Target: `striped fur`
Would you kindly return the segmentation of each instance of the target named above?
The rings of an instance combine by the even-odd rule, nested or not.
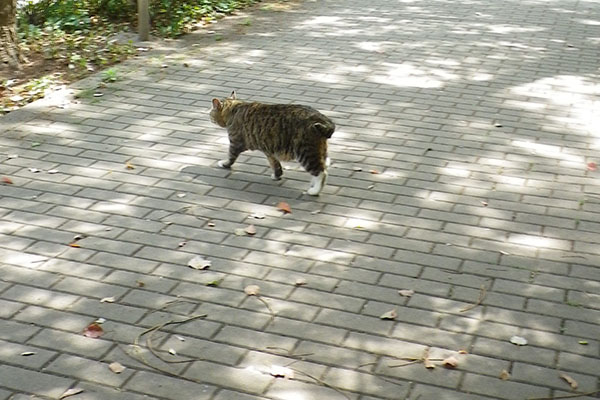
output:
[[[313,177],[313,183],[309,189],[308,194],[319,194],[326,177],[327,141],[332,135],[336,125],[326,116],[309,106],[290,104],[267,104],[237,100],[234,91],[228,99],[213,99],[210,114],[212,122],[227,129],[230,143],[228,159],[220,161],[219,165],[224,168],[230,168],[241,153],[247,150],[260,150],[266,155],[273,171],[272,179],[279,180],[283,172],[280,161],[297,160]]]

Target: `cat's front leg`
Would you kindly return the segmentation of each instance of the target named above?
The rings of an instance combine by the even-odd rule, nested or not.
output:
[[[310,186],[306,193],[311,196],[315,196],[319,195],[321,191],[325,184],[328,174],[326,170],[323,170],[317,175],[312,177]]]
[[[246,150],[244,143],[230,142],[229,151],[229,158],[225,160],[221,160],[217,163],[219,167],[223,168],[228,169],[234,164],[238,157],[242,152]]]

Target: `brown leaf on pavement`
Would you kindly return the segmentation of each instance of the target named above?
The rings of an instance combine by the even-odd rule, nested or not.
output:
[[[385,313],[380,316],[380,319],[387,320],[393,320],[397,317],[397,313],[395,309],[393,309]]]
[[[257,232],[257,231],[254,225],[250,224],[252,225],[250,225],[244,229],[244,232],[248,235],[252,236],[256,234]]]
[[[6,177],[3,176],[2,178],[2,182],[5,184],[13,184],[13,182],[10,178]]]
[[[446,358],[442,361],[442,365],[445,367],[450,368],[456,368],[458,365],[458,360],[453,356],[451,356]]]
[[[278,366],[276,365],[272,365],[269,372],[273,377],[279,378],[290,379],[294,379],[294,371],[291,369],[287,367]]]
[[[578,388],[578,384],[577,381],[568,375],[562,373],[558,376],[567,382],[570,385],[573,390],[575,390]]]
[[[504,380],[508,380],[510,379],[510,375],[508,371],[503,369],[499,376],[500,379]]]
[[[244,292],[249,296],[258,296],[260,291],[260,287],[257,285],[249,285],[245,287]]]
[[[103,328],[98,324],[99,323],[93,322],[85,328],[84,333],[83,331],[84,336],[91,338],[97,338],[101,337],[104,333],[104,332]]]
[[[283,202],[279,202],[277,206],[277,209],[283,212],[284,214],[288,214],[292,213],[292,211],[290,206],[288,203],[281,201]]]
[[[120,374],[122,372],[127,368],[118,362],[114,362],[110,364],[108,366],[111,371],[116,374]]]
[[[398,290],[399,295],[403,296],[404,297],[410,297],[415,293],[414,290],[404,289],[400,290]]]

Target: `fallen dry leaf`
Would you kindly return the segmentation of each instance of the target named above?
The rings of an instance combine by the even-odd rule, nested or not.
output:
[[[510,375],[508,371],[503,369],[499,376],[500,379],[504,380],[508,380],[510,379]]]
[[[2,182],[5,184],[13,184],[13,182],[10,178],[6,177],[2,177]]]
[[[73,242],[72,242],[68,244],[71,247],[75,248],[79,248],[82,246],[77,243]]]
[[[427,369],[434,369],[436,367],[434,363],[427,357],[423,360],[424,367]]]
[[[24,352],[20,354],[20,355],[25,357],[35,355],[36,353],[37,352],[27,351],[29,352]]]
[[[401,296],[406,297],[410,297],[415,293],[414,290],[402,289],[403,290],[398,290],[398,292]]]
[[[78,388],[71,388],[64,392],[59,398],[59,400],[82,393],[85,390]]]
[[[114,362],[110,364],[108,366],[111,371],[116,374],[120,374],[122,372],[127,368],[118,362]]]
[[[379,174],[380,172],[378,170],[372,169],[369,171],[371,174]]]
[[[578,388],[578,384],[577,381],[568,375],[564,374],[560,374],[559,377],[566,381],[571,387],[574,391],[575,390]]]
[[[589,162],[587,165],[587,169],[591,171],[596,171],[597,169],[597,163],[593,162]]]
[[[204,270],[210,268],[211,264],[211,261],[205,259],[201,256],[194,256],[188,263],[188,267],[199,270]]]
[[[525,338],[518,336],[513,336],[510,338],[510,342],[516,345],[520,346],[524,346],[528,344],[528,342]]]
[[[307,283],[306,279],[302,278],[298,278],[297,280],[296,278],[295,285],[297,286],[301,286],[306,284]]]
[[[175,349],[171,348],[169,348],[168,352],[170,353],[168,354],[175,355],[173,356],[177,355],[177,353]]]
[[[115,301],[115,297],[111,296],[112,297],[106,297],[101,299],[100,302],[103,303],[114,303]]]
[[[454,356],[450,356],[443,360],[442,363],[443,366],[449,368],[456,368],[458,365],[458,361]]]
[[[248,227],[244,229],[244,232],[248,235],[252,236],[256,234],[257,232],[257,231],[254,225],[249,225]]]
[[[261,213],[255,213],[249,216],[252,218],[257,219],[259,219],[260,220],[265,218],[265,215]]]
[[[98,338],[102,336],[104,332],[102,327],[96,322],[94,322],[87,326],[83,332],[84,336],[91,338]]]
[[[276,365],[272,365],[269,372],[271,375],[277,378],[294,379],[294,371],[291,369],[287,367],[278,366]]]
[[[260,291],[260,287],[257,285],[249,285],[245,287],[244,292],[249,296],[258,296]]]
[[[127,169],[131,170],[135,169],[135,166],[129,162],[126,162],[125,167]]]
[[[397,313],[395,309],[393,309],[385,313],[380,316],[380,319],[387,320],[393,320],[397,317]]]
[[[279,202],[277,206],[277,209],[281,211],[285,214],[286,214],[293,213],[289,204],[285,202]]]
[[[463,349],[462,349],[457,352],[460,354],[468,354],[468,351]]]

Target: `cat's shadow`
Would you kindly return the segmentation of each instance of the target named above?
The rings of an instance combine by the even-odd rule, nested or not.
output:
[[[179,172],[193,178],[193,182],[218,187],[230,189],[241,189],[249,184],[255,183],[258,184],[264,184],[268,183],[274,185],[281,184],[272,180],[268,174],[263,173],[251,173],[245,170],[241,163],[239,168],[226,169],[218,167],[216,162],[214,166],[201,166],[199,165],[187,166],[181,169]]]

